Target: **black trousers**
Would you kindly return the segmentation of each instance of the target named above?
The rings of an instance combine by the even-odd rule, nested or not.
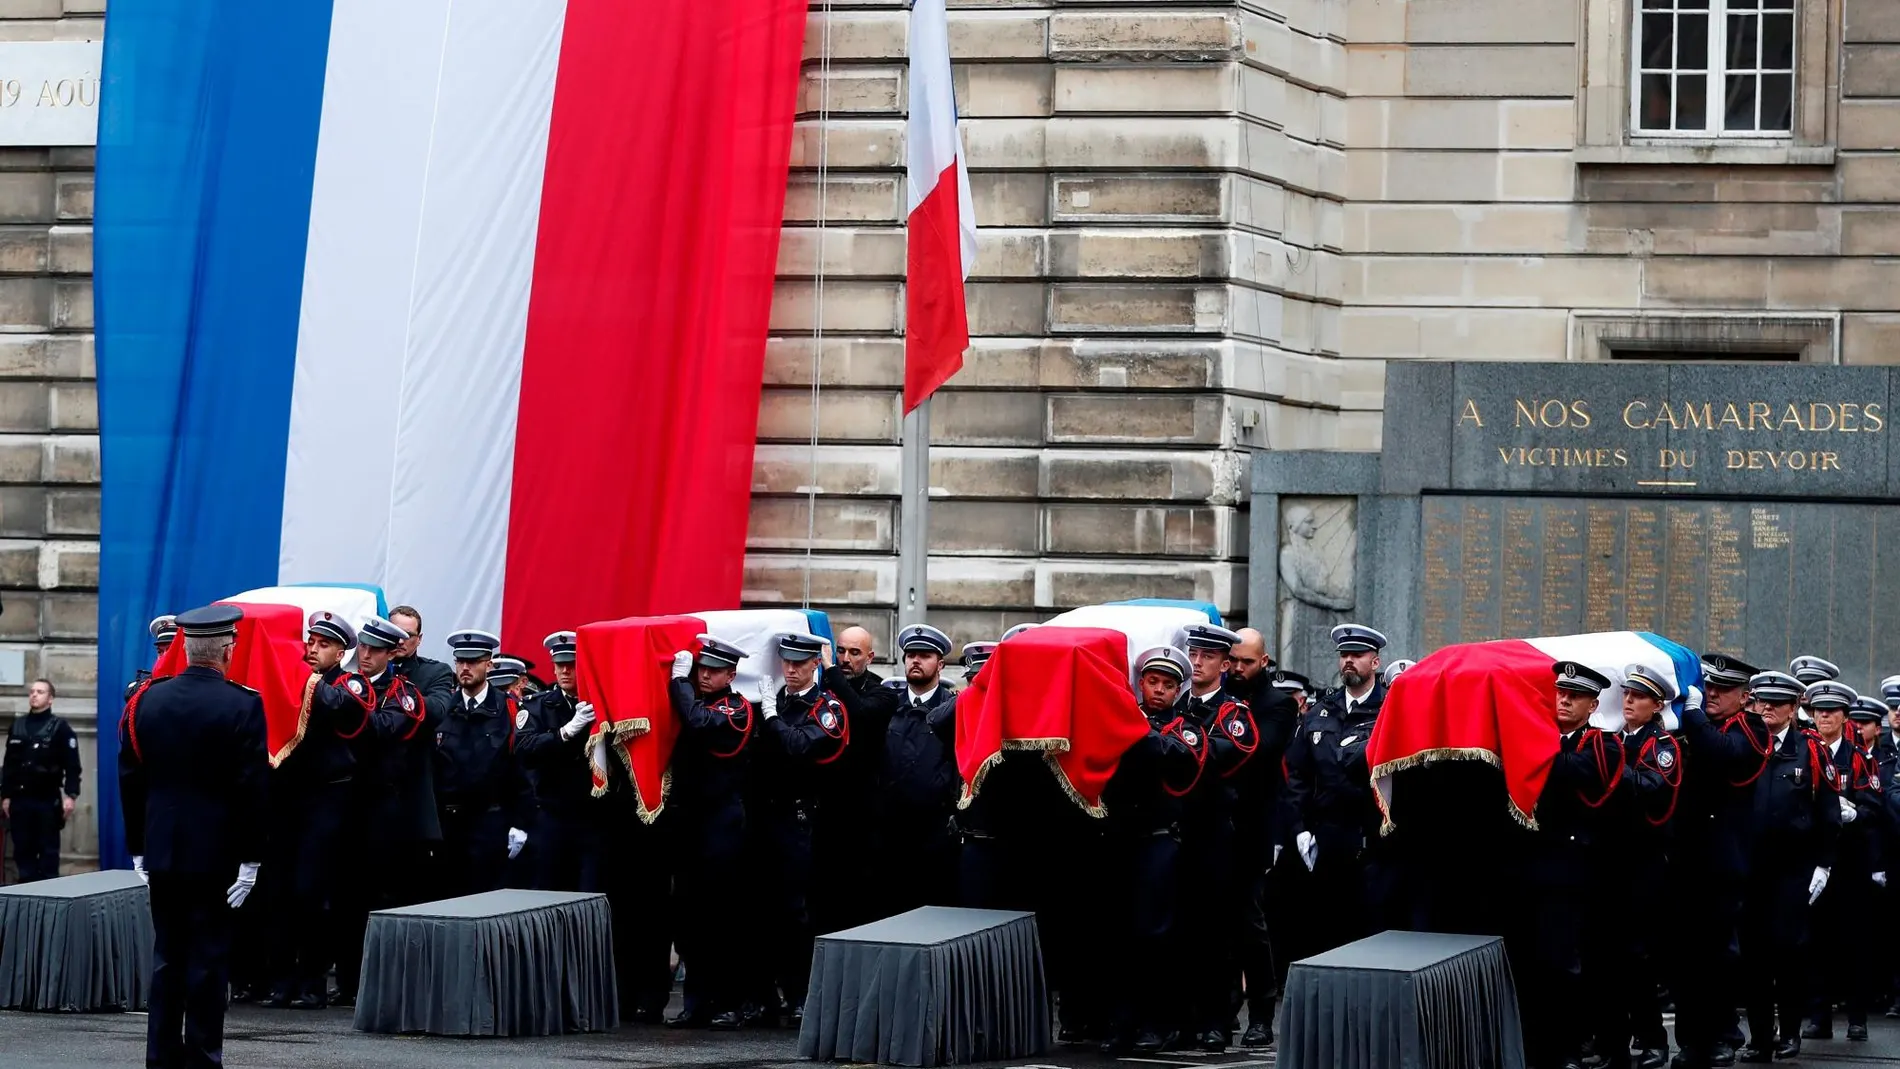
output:
[[[672,864],[663,827],[641,823],[632,805],[626,804],[619,820],[602,830],[601,875],[612,914],[614,950],[620,1002],[623,1020],[639,1010],[657,1013],[666,1007],[673,983],[671,956],[674,933],[672,905]],[[627,791],[617,796],[624,802]]]
[[[368,916],[371,911],[412,905],[429,900],[431,844],[411,841],[395,842],[372,839],[361,847],[341,851],[341,875],[333,901],[334,941],[338,995],[353,999],[358,991]]]
[[[149,1003],[146,1065],[178,1069],[196,1069],[222,1065],[223,1026],[228,992],[228,961],[235,914],[226,903],[229,878],[153,873],[150,878],[150,902],[155,935],[154,966]]]
[[[755,910],[745,852],[746,827],[744,811],[735,806],[705,814],[678,814],[683,818],[670,829],[677,865],[674,881],[674,910],[678,948],[687,970],[684,995],[689,1007],[707,1016],[738,1010],[747,993],[747,958],[754,951],[749,940],[756,930],[750,920]]]
[[[1103,975],[1114,1032],[1125,1040],[1146,1029],[1163,1035],[1179,1027],[1186,1015],[1174,937],[1177,914],[1180,844],[1176,832],[1142,834],[1110,833],[1104,840],[1106,882],[1100,885],[1110,897],[1105,934],[1114,950],[1103,956]]]
[[[812,873],[812,839],[809,815],[801,808],[782,805],[760,806],[751,827],[751,868],[757,874],[756,903],[750,915],[756,927],[752,938],[755,951],[750,988],[753,1000],[770,1012],[776,1010],[781,995],[792,1007],[804,1003],[813,954],[814,933],[807,907]]]
[[[1620,921],[1594,930],[1583,945],[1583,965],[1586,987],[1604,996],[1595,1034],[1598,1052],[1613,1057],[1632,1048],[1657,1051],[1668,1046],[1657,989],[1662,977],[1658,953],[1666,948],[1663,931],[1648,921]],[[1641,902],[1668,887],[1666,862],[1659,847],[1649,853],[1626,853],[1606,859],[1600,871],[1603,879],[1596,893],[1597,902]]]
[[[273,995],[325,997],[335,927],[330,918],[332,891],[336,879],[345,817],[352,787],[348,780],[300,789],[286,799],[289,804],[278,807],[282,845],[274,850],[260,876],[270,881],[269,896],[264,902],[271,934],[270,988]]]
[[[527,848],[533,858],[534,886],[540,890],[574,892],[597,892],[604,890],[600,822],[594,810],[599,807],[590,800],[572,808],[565,806],[550,808],[545,805],[537,811]]]
[[[9,822],[20,881],[24,883],[56,878],[59,874],[60,836],[64,823],[60,796],[56,794],[50,797],[15,797],[9,804]]]
[[[1235,892],[1241,911],[1237,934],[1238,984],[1234,989],[1236,1013],[1243,996],[1250,1024],[1259,1023],[1272,1027],[1279,986],[1279,975],[1269,921],[1270,881],[1265,858],[1247,859],[1239,859],[1235,874],[1238,884]]]
[[[1676,1039],[1679,1048],[1704,1054],[1719,1041],[1728,1043],[1741,993],[1741,956],[1739,946],[1742,877],[1738,874],[1697,869],[1691,862],[1676,867],[1681,893],[1671,900],[1696,903],[1696,908],[1682,911],[1680,922],[1680,949],[1673,978],[1677,1008]]]
[[[437,900],[473,895],[501,889],[506,881],[509,816],[498,806],[482,808],[445,805],[439,808],[443,840],[437,854],[437,882],[434,894]]]
[[[1813,866],[1758,857],[1756,871],[1751,873],[1745,886],[1740,934],[1744,1000],[1751,1041],[1758,1046],[1771,1046],[1777,1038],[1797,1038],[1809,1000],[1808,919],[1808,892]]]
[[[1874,947],[1853,941],[1845,952],[1832,951],[1826,939],[1811,936],[1809,948],[1809,1016],[1817,1023],[1831,1027],[1833,1003],[1846,1003],[1848,1025],[1866,1025],[1869,1009],[1881,991],[1882,980],[1876,973],[1881,962]],[[1845,930],[1855,927],[1858,920],[1882,915],[1875,912],[1881,887],[1873,883],[1865,864],[1838,864],[1834,869],[1828,884],[1810,912],[1814,918],[1826,918],[1833,923],[1815,926]]]

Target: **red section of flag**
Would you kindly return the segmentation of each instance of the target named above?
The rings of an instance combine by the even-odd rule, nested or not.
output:
[[[909,217],[907,250],[905,408],[907,413],[923,402],[963,366],[963,355],[970,343],[960,245],[957,163],[953,161],[935,180],[935,186]]]
[[[1108,629],[1045,626],[1027,631],[996,648],[970,688],[957,697],[956,749],[965,805],[981,790],[983,777],[1004,750],[1042,750],[1070,796],[1083,808],[1099,814],[1102,793],[1124,753],[1150,729],[1136,702],[1129,681],[1126,636]]]
[[[306,615],[301,608],[289,605],[237,603],[242,612],[227,678],[258,692],[265,708],[268,752],[273,766],[285,759],[302,739],[308,712],[308,704],[316,676],[304,661]],[[176,675],[186,667],[185,642],[182,633],[160,656],[152,671],[155,678]]]
[[[576,686],[579,699],[593,703],[596,711],[594,780],[597,793],[608,789],[609,777],[601,759],[619,761],[630,775],[641,820],[651,823],[663,809],[670,756],[680,728],[667,694],[675,654],[681,650],[697,653],[698,635],[706,630],[704,623],[696,617],[675,616],[658,618],[636,618],[587,624],[577,630]],[[610,753],[597,753],[603,743]]]
[[[597,620],[738,605],[763,367],[807,13],[806,0],[569,0],[553,106],[523,368],[503,604],[504,646],[532,650],[548,632]]]
[[[1434,760],[1478,759],[1501,767],[1514,816],[1526,824],[1533,823],[1534,811],[1559,745],[1554,716],[1555,695],[1552,657],[1520,639],[1442,647],[1399,675],[1388,692],[1366,751],[1373,781]],[[1388,827],[1396,815],[1387,812]]]

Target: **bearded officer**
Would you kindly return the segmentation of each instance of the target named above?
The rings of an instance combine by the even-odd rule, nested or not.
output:
[[[1736,1053],[1738,1061],[1750,1065],[1799,1057],[1801,1019],[1808,1007],[1808,910],[1825,890],[1836,862],[1842,815],[1838,773],[1818,737],[1793,724],[1797,703],[1852,701],[1852,689],[1825,679],[1805,689],[1792,676],[1767,671],[1751,678],[1750,687],[1770,739],[1766,764],[1751,788],[1750,865],[1744,887],[1740,945],[1750,1042]]]
[[[271,776],[272,828],[268,892],[264,899],[272,923],[269,1006],[320,1010],[327,1005],[327,972],[332,959],[334,921],[330,910],[354,787],[356,758],[350,743],[366,731],[375,702],[367,680],[342,668],[343,657],[358,644],[354,627],[336,614],[321,610],[311,614],[306,623],[305,662],[316,674],[303,731],[288,754],[282,755]]]
[[[878,916],[888,916],[922,906],[952,904],[956,879],[957,854],[951,824],[960,782],[955,757],[955,715],[958,690],[942,679],[943,666],[953,647],[949,635],[931,625],[919,624],[904,628],[897,637],[906,676],[900,684],[886,683],[899,699],[881,733],[881,754],[874,780],[879,815],[876,838],[879,871],[883,874],[877,904]],[[860,737],[879,734],[875,723],[867,723]]]
[[[1284,789],[1284,756],[1298,723],[1298,707],[1290,694],[1274,685],[1273,659],[1266,653],[1264,636],[1254,628],[1239,629],[1240,641],[1232,647],[1228,688],[1246,703],[1260,736],[1256,755],[1230,778],[1235,794],[1235,894],[1241,909],[1238,956],[1240,971],[1235,991],[1244,991],[1249,1023],[1240,1041],[1242,1047],[1261,1048],[1272,1044],[1278,981],[1270,916],[1270,898],[1284,895],[1284,891],[1269,886],[1274,844],[1280,840],[1279,801]]]
[[[1676,739],[1663,728],[1663,711],[1676,695],[1676,687],[1664,674],[1644,665],[1629,665],[1624,671],[1621,743],[1623,770],[1597,844],[1603,901],[1632,902],[1648,899],[1669,886],[1667,865],[1671,827],[1678,800],[1684,766]],[[1624,923],[1613,926],[1585,945],[1585,971],[1593,989],[1605,992],[1606,1014],[1596,1036],[1596,1049],[1612,1058],[1629,1051],[1635,1069],[1664,1069],[1669,1053],[1658,990],[1667,946],[1648,924]]]
[[[518,707],[511,697],[488,681],[489,670],[500,642],[493,634],[476,629],[462,629],[448,637],[459,688],[458,700],[438,727],[434,754],[435,786],[443,840],[439,857],[440,897],[451,898],[497,890],[505,883],[506,863],[518,855],[529,839],[523,826],[530,824],[526,786],[516,754]]]
[[[226,679],[242,609],[228,605],[215,605],[179,614],[176,623],[186,645],[186,668],[178,675],[149,684],[128,702],[120,724],[119,774],[126,838],[136,870],[149,884],[154,935],[146,1056],[148,1066],[220,1065],[228,985],[227,963],[234,915],[255,886],[266,842],[265,821],[269,767],[264,710],[259,694]]]
[[[669,810],[676,867],[674,893],[678,946],[687,969],[685,1008],[666,1022],[673,1027],[739,1028],[747,974],[744,955],[751,931],[744,921],[753,909],[747,876],[745,793],[758,717],[752,702],[732,689],[739,661],[748,655],[737,647],[702,633],[699,652],[678,651],[673,662],[669,699],[680,728],[672,759],[672,787]]]
[[[590,892],[603,890],[599,807],[593,797],[593,776],[590,760],[591,732],[597,717],[593,704],[578,699],[576,666],[578,642],[577,632],[560,630],[542,640],[553,667],[555,685],[528,698],[517,711],[517,755],[533,788],[537,806],[530,838],[535,859],[534,887],[547,891]]]

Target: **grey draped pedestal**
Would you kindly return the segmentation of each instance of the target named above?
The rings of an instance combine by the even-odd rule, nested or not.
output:
[[[1282,1069],[1524,1069],[1524,1055],[1518,1007],[1503,940],[1497,938],[1388,931],[1291,965],[1283,1003],[1278,1066]]]
[[[609,906],[604,895],[505,890],[372,913],[367,931],[354,1027],[361,1031],[459,1036],[539,1036],[611,1030],[619,1025]]]
[[[820,937],[816,944],[799,1045],[799,1057],[916,1066],[952,1065],[1035,1055],[1048,1048],[1051,1022],[1035,915],[1029,913],[926,907],[868,925]]]
[[[121,870],[90,873],[0,888],[0,1009],[77,1012],[145,1010],[152,967],[153,931],[147,889],[134,872]]]

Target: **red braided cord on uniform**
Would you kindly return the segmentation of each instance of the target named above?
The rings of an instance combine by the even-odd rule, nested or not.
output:
[[[518,717],[519,709],[518,698],[511,692],[504,692],[507,706],[507,716],[509,735],[508,746],[510,754],[515,752],[516,740],[516,721]]]
[[[1625,766],[1625,755],[1620,742],[1615,746],[1616,756],[1616,769],[1614,773],[1609,772],[1608,747],[1604,733],[1591,727],[1579,742],[1580,748],[1586,740],[1595,747],[1598,772],[1608,785],[1601,797],[1593,801],[1579,791],[1579,798],[1590,808],[1599,808],[1607,803],[1618,785]]]
[[[749,700],[736,695],[728,694],[713,707],[728,717],[729,723],[737,719],[730,704],[736,701],[745,718],[740,740],[732,750],[722,753],[715,750],[711,752],[711,756],[721,759],[728,759],[736,756],[744,750],[750,739],[754,725],[754,717]]]
[[[1760,765],[1754,773],[1743,780],[1730,782],[1731,787],[1742,788],[1753,784],[1766,770],[1773,752],[1772,739],[1772,732],[1758,745],[1746,721],[1746,714],[1738,714],[1723,725],[1721,730],[1725,733],[1737,724],[1741,724],[1741,729],[1745,738],[1762,759]]]
[[[391,694],[406,689],[413,692],[413,707],[404,709],[404,715],[411,720],[409,730],[401,737],[402,741],[409,741],[418,731],[426,716],[426,704],[421,692],[405,678],[397,676],[390,690]]]
[[[1665,736],[1652,736],[1639,751],[1638,764],[1652,767],[1670,788],[1670,800],[1665,812],[1659,818],[1652,818],[1645,812],[1644,819],[1652,826],[1660,827],[1670,820],[1678,805],[1683,763],[1683,754],[1680,747],[1673,747],[1675,755],[1670,768],[1664,768],[1653,760],[1653,755],[1660,750],[1660,744]]]
[[[836,761],[843,756],[849,746],[850,736],[849,714],[842,704],[830,691],[825,691],[808,712],[821,729],[828,737],[839,740],[839,745],[832,755],[814,762],[819,766],[827,765]],[[840,731],[835,735],[826,729],[819,714],[819,709],[830,709],[835,712]]]
[[[1200,745],[1190,742],[1182,732],[1183,718],[1178,716],[1160,730],[1160,735],[1175,734],[1189,748],[1196,760],[1196,773],[1186,787],[1177,790],[1163,779],[1162,788],[1172,797],[1183,797],[1191,793],[1198,784],[1204,773],[1206,757],[1204,736]]]
[[[136,716],[137,706],[144,693],[158,678],[149,677],[141,682],[127,702],[122,717],[122,721],[130,744],[137,760],[143,762],[142,751],[136,736]]]
[[[1221,709],[1216,718],[1216,729],[1226,731],[1225,725],[1231,717],[1239,717],[1245,726],[1242,735],[1247,740],[1244,744],[1241,739],[1228,733],[1229,740],[1244,756],[1234,767],[1222,773],[1222,778],[1231,778],[1249,763],[1259,744],[1257,729],[1248,706],[1238,701],[1228,701]]]
[[[363,707],[363,715],[356,728],[348,733],[337,731],[338,738],[348,741],[359,737],[371,722],[374,705],[374,685],[358,674],[345,672],[336,683]],[[350,688],[349,683],[353,680],[360,681],[364,687],[364,693],[358,693]]]

